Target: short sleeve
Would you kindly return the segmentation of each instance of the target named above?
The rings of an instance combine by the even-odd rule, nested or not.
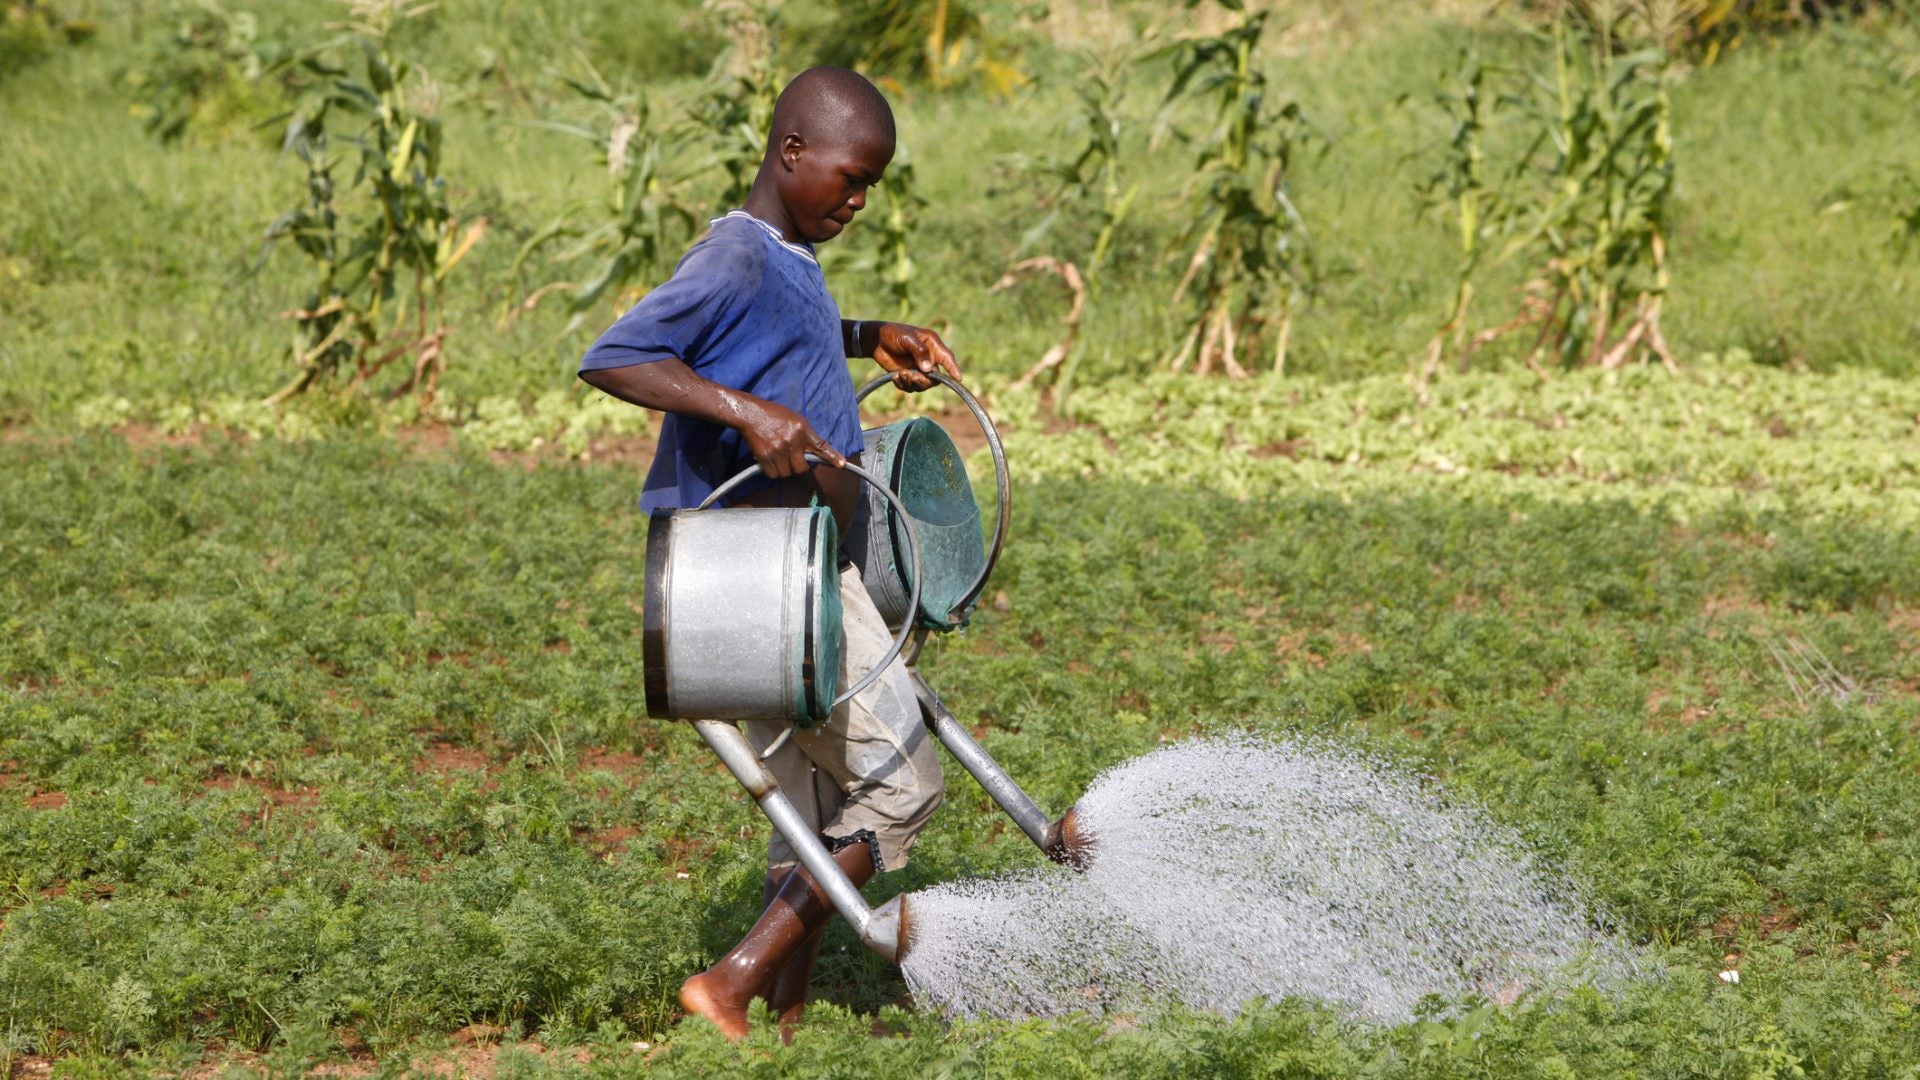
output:
[[[581,360],[580,372],[629,366],[677,357],[698,370],[708,358],[709,346],[744,318],[761,290],[765,256],[756,246],[722,242],[712,235],[687,252],[668,281],[643,297],[590,346]]]

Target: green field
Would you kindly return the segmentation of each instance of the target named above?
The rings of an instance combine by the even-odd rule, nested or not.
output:
[[[258,402],[289,375],[287,310],[305,270],[261,233],[300,194],[301,170],[253,125],[280,107],[270,87],[227,83],[172,144],[142,129],[139,85],[186,6],[75,2],[96,31],[80,43],[0,36],[0,1076],[459,1072],[502,1075],[1920,1076],[1920,484],[1920,268],[1887,242],[1889,219],[1834,193],[1919,159],[1912,23],[1888,13],[1744,44],[1686,72],[1675,91],[1679,191],[1667,327],[1683,369],[1524,371],[1511,344],[1419,397],[1405,376],[1451,290],[1449,235],[1412,194],[1444,132],[1420,104],[1465,41],[1521,64],[1541,48],[1512,22],[1357,3],[1283,9],[1268,66],[1332,136],[1296,181],[1333,276],[1300,321],[1292,374],[1237,382],[1160,374],[1185,152],[1136,145],[1145,199],[1088,314],[1073,393],[1056,408],[1007,386],[1054,338],[1063,300],[1044,283],[989,295],[1037,208],[1010,155],[1044,153],[1070,106],[1071,45],[1057,21],[1032,21],[1017,58],[1040,82],[1011,103],[908,81],[895,95],[923,195],[915,315],[950,318],[961,360],[1006,427],[1015,476],[1013,541],[974,625],[929,649],[928,679],[1042,805],[1060,811],[1105,767],[1198,732],[1311,733],[1403,763],[1517,831],[1590,891],[1665,975],[1618,993],[1439,1003],[1416,1024],[1370,1027],[1304,999],[1245,1012],[956,1025],[912,1008],[899,975],[835,926],[807,1022],[790,1048],[763,1034],[738,1047],[677,1015],[676,986],[730,945],[758,908],[766,824],[688,729],[646,717],[638,686],[640,523],[633,504],[651,436],[642,413],[590,399],[571,371],[612,301],[574,332],[558,302],[502,325],[528,288],[582,268],[512,265],[519,242],[602,181],[585,146],[529,122],[577,115],[561,79],[585,65],[664,94],[690,92],[716,43],[698,11],[573,0],[546,5],[446,3],[409,44],[444,87],[450,197],[493,229],[452,282],[449,370],[431,408],[315,393],[276,413]],[[871,897],[1040,862],[969,779],[951,768],[949,797],[905,870],[869,886]],[[850,315],[870,310],[880,282],[844,258],[833,278]],[[827,49],[830,4],[794,8],[790,48]],[[318,22],[302,4],[259,4],[262,40]],[[1492,316],[1520,283],[1511,266],[1482,292]],[[1150,113],[1156,74],[1129,92]]]

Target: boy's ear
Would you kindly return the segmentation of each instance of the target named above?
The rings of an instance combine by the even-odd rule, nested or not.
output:
[[[783,136],[780,143],[780,158],[785,166],[790,170],[807,147],[804,140],[797,132]]]

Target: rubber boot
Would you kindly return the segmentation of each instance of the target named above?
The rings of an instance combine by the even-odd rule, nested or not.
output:
[[[678,997],[684,1011],[706,1017],[731,1039],[742,1039],[748,1032],[747,1015],[749,1003],[756,997],[769,998],[777,978],[834,915],[832,905],[804,867],[796,866],[789,872],[755,924],[741,941],[710,968],[685,981]],[[856,887],[864,885],[875,873],[869,844],[863,841],[841,849],[833,857]]]

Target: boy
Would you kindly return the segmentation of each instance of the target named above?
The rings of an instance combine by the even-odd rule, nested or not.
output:
[[[846,357],[871,356],[906,391],[925,390],[935,369],[960,377],[953,354],[932,331],[895,323],[841,320],[812,250],[839,234],[860,210],[894,154],[895,132],[889,104],[864,77],[845,69],[820,67],[798,75],[778,97],[762,165],[743,208],[724,215],[683,258],[669,281],[645,297],[588,349],[580,378],[617,398],[667,413],[642,498],[642,511],[695,506],[725,480],[756,460],[766,473],[731,502],[742,505],[801,506],[821,496],[847,535],[860,481],[837,467],[857,457],[863,443]],[[940,769],[905,671],[897,659],[881,679],[817,728],[797,732],[766,764],[856,885],[905,864],[914,839],[942,798]],[[833,913],[824,894],[777,833],[770,843],[765,910],[751,931],[718,963],[684,983],[679,1002],[735,1039],[745,1036],[751,999],[765,998],[785,1029],[801,1017],[822,928]],[[890,635],[852,565],[840,571],[846,636],[842,685],[866,671],[890,643]],[[758,751],[770,745],[782,726],[749,722],[743,727]],[[815,467],[803,459],[809,451],[829,464]]]

